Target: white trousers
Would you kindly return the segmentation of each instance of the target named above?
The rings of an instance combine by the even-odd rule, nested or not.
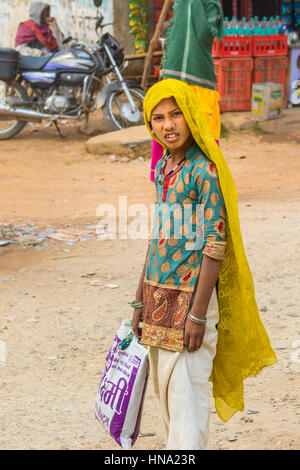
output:
[[[155,393],[158,396],[166,435],[166,450],[203,450],[207,448],[209,432],[209,425],[211,386],[209,379],[212,369],[212,363],[216,352],[217,336],[216,324],[219,318],[216,293],[214,289],[207,313],[207,322],[203,342],[199,350],[194,352],[188,352],[186,347],[182,352],[174,352],[154,347],[150,347],[150,367]]]

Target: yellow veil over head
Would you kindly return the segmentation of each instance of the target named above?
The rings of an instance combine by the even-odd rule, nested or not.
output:
[[[227,249],[226,260],[222,265],[219,275],[218,286],[218,298],[219,314],[217,351],[214,359],[211,377],[216,410],[222,421],[227,421],[235,412],[244,410],[244,389],[243,382],[247,377],[258,374],[264,367],[274,364],[277,360],[276,356],[270,344],[269,338],[261,321],[256,302],[253,281],[245,253],[241,234],[238,211],[238,197],[233,179],[225,159],[210,130],[205,116],[194,92],[186,83],[173,79],[166,79],[157,83],[149,89],[144,100],[144,121],[153,139],[158,140],[152,132],[150,123],[152,111],[164,99],[174,97],[186,120],[194,139],[204,153],[217,167],[220,185],[227,211],[226,227],[227,233]]]

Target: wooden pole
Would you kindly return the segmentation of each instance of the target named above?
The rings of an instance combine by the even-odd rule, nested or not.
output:
[[[147,0],[147,13],[148,31],[147,38],[150,44],[150,41],[152,38],[155,32],[155,0]]]
[[[160,37],[163,30],[164,23],[166,19],[168,11],[172,4],[172,0],[165,0],[160,15],[154,34],[150,42],[147,54],[145,61],[142,80],[141,85],[145,92],[147,91],[149,77],[151,64],[154,52]]]

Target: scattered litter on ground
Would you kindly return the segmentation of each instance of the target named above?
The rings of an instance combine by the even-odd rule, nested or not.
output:
[[[56,240],[68,242],[74,242],[72,243],[79,241],[79,237],[73,236],[70,233],[66,232],[55,232],[57,233],[48,234],[48,237],[53,239]]]
[[[98,225],[87,225],[85,230],[75,229],[70,228],[66,229],[34,227],[34,223],[29,223],[25,225],[4,224],[0,225],[0,246],[5,246],[14,243],[25,246],[30,246],[41,249],[47,246],[46,240],[57,242],[64,242],[70,245],[73,245],[78,242],[88,242],[97,237],[96,230],[102,229],[105,227]]]
[[[0,246],[4,246],[9,244],[14,242],[12,241],[14,240],[1,240],[0,242]]]
[[[227,437],[226,435],[226,440],[230,442],[236,441],[237,440],[237,436],[233,435],[228,435]]]
[[[145,161],[144,157],[139,157],[133,161],[136,163],[141,163]]]
[[[139,437],[149,437],[154,436],[157,434],[154,432],[140,432],[139,435]]]
[[[89,278],[95,275],[96,274],[93,270],[93,272],[88,272],[84,274],[81,275],[82,278]]]
[[[95,286],[102,286],[103,284],[104,283],[99,280],[92,280],[91,282],[90,280],[90,285]]]

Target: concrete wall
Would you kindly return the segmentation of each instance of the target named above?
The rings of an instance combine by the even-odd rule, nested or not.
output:
[[[52,7],[51,15],[56,18],[61,29],[66,36],[71,36],[75,39],[85,41],[92,45],[96,42],[97,38],[95,31],[95,19],[97,10],[92,0],[46,0]],[[9,47],[14,47],[14,40],[17,29],[20,22],[28,19],[29,6],[32,0],[0,0],[0,46]],[[109,23],[113,22],[113,0],[103,0],[101,11],[105,18],[105,23]],[[108,26],[105,31],[113,32],[113,26]],[[118,4],[127,3],[127,0],[118,0]]]

